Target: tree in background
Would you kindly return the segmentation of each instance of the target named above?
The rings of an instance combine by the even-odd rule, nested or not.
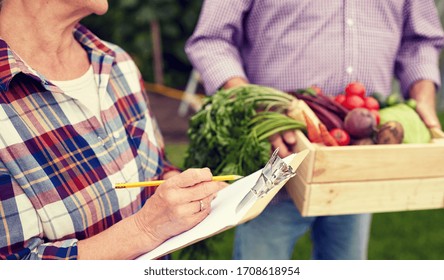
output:
[[[177,88],[183,88],[191,72],[192,68],[184,51],[185,42],[194,30],[203,0],[109,0],[110,8],[106,15],[98,16],[92,15],[81,22],[94,32],[102,39],[118,44],[126,50],[134,59],[141,71],[144,78],[147,82],[155,82],[153,38],[151,30],[152,24],[157,22],[160,29],[160,39],[162,51],[162,60],[163,84]]]

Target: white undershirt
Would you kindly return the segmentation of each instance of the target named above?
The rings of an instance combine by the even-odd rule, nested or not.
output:
[[[72,80],[64,81],[57,81],[51,80],[51,82],[60,88],[66,94],[72,98],[77,100],[83,105],[94,114],[101,123],[100,110],[99,93],[97,84],[95,80],[92,66],[90,66],[87,72],[80,77]]]

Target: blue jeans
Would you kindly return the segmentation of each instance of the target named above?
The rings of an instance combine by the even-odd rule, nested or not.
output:
[[[235,235],[233,259],[291,259],[294,247],[298,239],[302,236],[311,228],[311,237],[313,246],[312,259],[325,259],[329,260],[340,259],[367,259],[367,249],[371,220],[371,214],[327,216],[311,217],[302,217],[290,197],[276,204],[269,204],[260,215],[254,219],[244,224],[237,226],[235,230]]]

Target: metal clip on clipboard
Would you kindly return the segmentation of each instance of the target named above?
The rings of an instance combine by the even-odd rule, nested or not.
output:
[[[292,177],[297,173],[291,166],[284,162],[284,160],[278,156],[278,149],[276,149],[267,163],[264,167],[258,179],[255,184],[241,201],[236,208],[236,212],[238,212],[246,205],[251,201],[264,196],[272,189],[284,180]]]

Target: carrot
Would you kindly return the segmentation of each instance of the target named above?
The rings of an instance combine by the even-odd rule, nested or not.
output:
[[[310,141],[310,142],[315,143],[322,143],[323,141],[320,134],[318,129],[310,118],[305,111],[302,111],[302,113],[304,117],[306,125],[307,134]]]
[[[329,132],[324,124],[320,123],[319,122],[319,127],[320,133],[323,143],[327,146],[339,146],[338,142],[334,138]]]

